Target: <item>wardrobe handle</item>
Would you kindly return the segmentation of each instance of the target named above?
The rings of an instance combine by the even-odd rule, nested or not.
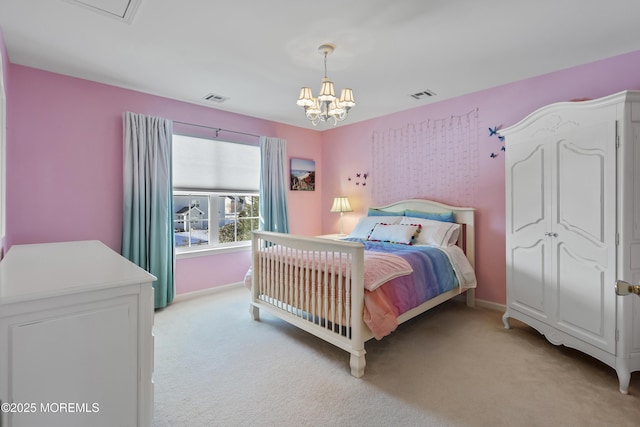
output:
[[[554,237],[558,237],[558,234],[554,232],[545,232],[545,236]]]

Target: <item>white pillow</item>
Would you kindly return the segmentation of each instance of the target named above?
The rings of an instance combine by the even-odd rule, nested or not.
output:
[[[365,217],[362,217],[354,229],[349,235],[350,238],[364,239],[366,240],[377,223],[396,224],[400,222],[403,217],[401,216],[369,216]]]
[[[368,238],[371,241],[378,241],[411,245],[416,235],[419,233],[420,225],[391,224],[377,223]]]
[[[421,229],[413,244],[422,245],[449,246],[455,245],[459,237],[460,229],[460,224],[410,217],[403,217],[400,224],[410,224],[421,225]]]

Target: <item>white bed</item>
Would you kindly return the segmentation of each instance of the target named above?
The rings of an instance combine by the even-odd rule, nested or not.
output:
[[[375,336],[365,322],[365,316],[370,310],[365,310],[365,292],[370,302],[374,293],[364,289],[369,287],[370,274],[365,274],[365,266],[371,254],[362,242],[256,231],[253,235],[252,246],[251,293],[250,312],[254,320],[259,320],[259,310],[264,310],[350,353],[351,375],[361,378],[365,369],[365,342]],[[455,223],[460,224],[460,236],[455,244],[467,255],[465,261],[471,270],[474,265],[474,209],[455,207],[427,200],[411,199],[380,207],[373,208],[380,215],[390,214],[396,216],[406,211],[438,214],[452,212]],[[473,283],[463,288],[461,281],[458,286],[443,292],[396,316],[393,320],[400,324],[448,300],[466,292],[466,302],[471,308],[474,304],[475,276],[472,271]]]

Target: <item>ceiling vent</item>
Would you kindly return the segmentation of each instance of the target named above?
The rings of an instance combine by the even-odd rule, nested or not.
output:
[[[417,100],[419,100],[427,97],[431,97],[436,95],[436,93],[430,90],[424,90],[424,91],[409,95],[413,98]]]
[[[142,0],[65,0],[69,3],[83,7],[87,9],[116,19],[127,23],[131,23],[138,8],[138,7]]]
[[[211,93],[201,98],[206,101],[218,103],[222,103],[226,101],[230,98],[215,94]]]

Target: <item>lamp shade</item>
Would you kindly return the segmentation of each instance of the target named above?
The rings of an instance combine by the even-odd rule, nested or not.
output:
[[[342,88],[341,96],[339,101],[339,105],[344,108],[350,108],[354,106],[355,102],[352,89],[348,88],[344,88],[343,90]]]
[[[318,96],[318,101],[326,101],[330,102],[336,99],[334,87],[333,83],[325,77],[322,84],[320,92]]]
[[[312,106],[314,102],[311,89],[308,87],[302,87],[301,89],[299,98],[297,102],[297,105],[301,106],[306,107]]]
[[[350,205],[348,198],[343,196],[339,196],[341,197],[335,197],[330,212],[352,212],[353,210]]]

